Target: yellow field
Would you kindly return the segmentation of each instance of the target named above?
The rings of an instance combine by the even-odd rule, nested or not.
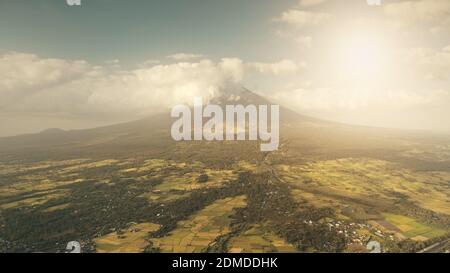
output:
[[[67,191],[59,190],[55,190],[53,191],[44,191],[45,195],[37,197],[35,197],[25,198],[20,200],[7,203],[4,203],[0,205],[0,209],[9,209],[13,208],[22,207],[35,206],[43,204],[50,200],[60,198],[67,194]]]
[[[218,170],[205,169],[196,171],[184,174],[185,175],[170,175],[164,178],[164,182],[154,188],[157,190],[163,191],[176,190],[192,190],[210,187],[215,187],[219,186],[228,181],[234,180],[237,176],[230,171],[226,170]],[[205,183],[200,183],[196,180],[202,173],[206,173],[209,177],[209,180]]]
[[[229,181],[237,179],[237,173],[230,170],[222,170],[206,168],[204,164],[199,162],[185,163],[159,159],[149,159],[141,162],[131,159],[118,160],[110,159],[94,161],[87,159],[76,159],[63,161],[46,161],[29,164],[0,164],[0,175],[16,175],[19,183],[0,185],[0,209],[16,208],[22,206],[43,205],[46,201],[64,196],[68,191],[57,190],[57,188],[86,181],[81,172],[87,170],[111,166],[118,167],[117,176],[126,178],[128,174],[136,175],[136,181],[145,181],[149,179],[162,178],[163,181],[149,192],[141,195],[152,202],[167,202],[188,197],[191,190],[214,187],[218,187]],[[24,199],[8,202],[1,202],[3,198],[13,197],[19,195],[24,195]],[[208,181],[201,183],[196,180],[202,174],[208,174]],[[110,183],[112,179],[102,178],[96,179],[96,183]],[[243,168],[251,168],[251,164],[242,162]],[[45,194],[34,198],[33,194]],[[186,191],[175,193],[171,190]]]
[[[291,193],[295,200],[300,203],[306,203],[313,206],[317,208],[334,208],[336,213],[337,218],[343,220],[348,219],[348,217],[343,214],[341,209],[347,206],[345,202],[334,198],[330,198],[322,195],[315,194],[301,190],[293,189]]]
[[[334,195],[339,196],[381,202],[384,200],[392,200],[392,192],[395,192],[406,195],[409,199],[418,203],[423,208],[450,215],[450,199],[448,195],[448,181],[450,178],[450,173],[442,172],[417,172],[402,168],[394,164],[384,161],[359,158],[357,159],[351,158],[346,159],[323,161],[302,165],[293,166],[281,165],[277,166],[276,171],[284,181],[291,183],[299,188],[316,192],[330,193]]]
[[[61,204],[63,205],[59,205],[47,208],[48,209],[42,210],[45,212],[52,212],[68,208],[69,206],[70,208],[70,204]]]
[[[400,215],[384,213],[383,215],[387,221],[396,226],[401,232],[405,236],[413,240],[419,241],[423,241],[444,235],[450,231],[432,227],[418,222],[412,218]]]
[[[117,160],[110,159],[108,160],[104,160],[95,162],[85,163],[77,165],[64,168],[63,168],[57,172],[60,174],[64,174],[69,173],[76,172],[80,170],[87,169],[98,168],[113,165],[114,165],[120,162]]]
[[[235,169],[243,171],[251,171],[253,172],[257,170],[258,166],[256,164],[245,161],[240,161],[236,163],[234,167]]]
[[[236,237],[232,238],[229,243],[229,253],[266,253],[279,252],[284,253],[297,252],[296,248],[290,244],[287,243],[272,232],[266,231],[259,225],[255,225],[255,226]]]
[[[89,159],[73,159],[75,160],[55,161],[45,161],[32,164],[6,164],[0,165],[0,174],[7,175],[17,175],[19,183],[0,185],[0,209],[9,209],[21,207],[44,205],[48,200],[58,199],[68,194],[70,190],[64,189],[58,189],[58,188],[85,181],[85,179],[80,177],[79,172],[87,169],[98,168],[115,164],[119,162],[118,160],[105,160],[89,162]],[[52,208],[48,208],[44,211],[50,212],[67,207],[69,204],[65,206],[56,206]],[[9,202],[6,198],[17,196],[22,194],[24,198]]]
[[[89,161],[86,159],[74,159],[74,160],[52,161],[44,161],[33,164],[1,164],[0,173],[0,175],[5,175],[23,173],[23,172],[32,171],[43,170],[52,167],[61,167],[69,165],[74,165],[81,164],[84,162]]]
[[[176,229],[172,231],[169,235],[161,238],[153,238],[149,239],[153,242],[154,247],[160,248],[161,252],[179,252],[184,253],[201,252],[217,239],[216,238],[230,232],[229,226],[231,222],[230,215],[232,215],[235,208],[246,207],[246,200],[245,196],[238,196],[240,197],[227,198],[216,201],[193,215],[187,220],[178,222]]]
[[[119,234],[116,232],[111,233],[102,237],[95,239],[94,241],[96,245],[96,251],[99,253],[138,253],[142,252],[148,244],[147,237],[150,232],[158,231],[160,225],[149,223],[142,223],[140,224],[133,224],[126,230]]]
[[[189,191],[206,188],[218,187],[227,182],[237,179],[237,174],[231,170],[218,170],[206,168],[200,163],[176,163],[171,161],[157,160],[149,160],[140,168],[129,169],[123,171],[130,172],[138,172],[148,171],[156,173],[153,178],[158,177],[163,179],[162,183],[158,184],[151,192],[146,193],[141,196],[146,198],[152,202],[164,202],[171,201],[189,196]],[[196,181],[201,174],[208,174],[208,181],[203,183]],[[172,190],[181,191],[187,191],[184,193],[173,193]],[[168,174],[164,176],[160,174],[168,170]]]
[[[186,198],[190,196],[189,192],[179,194],[177,193],[173,193],[166,191],[168,192],[154,192],[146,193],[140,196],[141,197],[147,198],[149,201],[154,202],[169,202],[174,201],[180,199]]]

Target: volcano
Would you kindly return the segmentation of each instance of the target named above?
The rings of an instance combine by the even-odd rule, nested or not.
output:
[[[174,120],[168,111],[135,121],[90,129],[65,131],[58,129],[50,129],[37,134],[32,134],[0,138],[0,151],[7,159],[29,159],[33,160],[58,159],[92,156],[99,157],[126,157],[131,154],[142,156],[168,156],[174,154],[181,156],[176,150],[182,145],[185,158],[198,159],[197,154],[200,147],[207,149],[217,149],[221,151],[225,147],[230,150],[237,149],[235,159],[261,154],[257,150],[258,142],[234,143],[230,142],[225,146],[218,143],[201,142],[179,143],[173,140],[170,135],[170,129]],[[436,135],[425,132],[356,126],[321,120],[300,114],[280,105],[280,126],[281,150],[277,153],[299,158],[335,158],[353,156],[376,156],[384,159],[394,157],[399,157],[414,145],[421,146],[445,144],[450,138],[444,135]],[[240,88],[232,92],[224,93],[212,99],[210,103],[224,106],[231,103],[235,105],[270,105],[274,103],[244,88]],[[222,153],[216,153],[219,158]],[[438,166],[444,164],[437,162]]]

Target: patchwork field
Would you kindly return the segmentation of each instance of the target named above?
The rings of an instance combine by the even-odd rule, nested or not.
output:
[[[280,179],[290,185],[293,198],[300,204],[311,205],[317,208],[331,208],[335,213],[335,220],[341,220],[345,227],[343,231],[351,234],[352,247],[363,245],[365,241],[371,238],[389,245],[394,241],[403,241],[409,239],[418,242],[424,242],[432,239],[450,234],[449,218],[444,215],[450,215],[450,204],[449,189],[450,173],[444,172],[436,172],[414,171],[386,161],[367,159],[348,158],[337,160],[321,161],[294,166],[278,165],[276,169]],[[434,221],[438,216],[442,221]]]
[[[237,178],[237,175],[231,171],[223,170],[222,171],[207,169],[198,169],[177,175],[175,174],[164,177],[163,182],[155,187],[155,190],[158,190],[162,192],[166,192],[172,190],[187,191],[204,188],[211,187],[216,187]],[[199,180],[200,175],[207,175],[207,181],[201,182]]]
[[[124,172],[135,172],[140,173],[144,171],[148,173],[151,172],[152,177],[160,178],[161,182],[152,189],[152,191],[144,194],[141,196],[146,198],[151,202],[168,202],[187,197],[190,195],[189,191],[222,186],[225,182],[230,182],[237,179],[237,173],[231,170],[216,170],[207,168],[202,164],[198,162],[187,164],[161,160],[149,160],[141,167],[136,169],[124,170]]]
[[[258,224],[253,227],[237,236],[232,238],[228,244],[230,254],[231,253],[266,253],[279,252],[284,253],[297,252],[296,248],[290,244],[286,243],[282,238],[280,238],[272,232],[266,230]]]
[[[7,164],[0,166],[3,175],[0,179],[0,209],[6,209],[24,207],[32,207],[46,204],[48,201],[60,199],[70,193],[69,187],[74,184],[80,183],[86,180],[86,177],[79,173],[87,170],[105,167],[112,165],[119,161],[113,160],[107,160],[88,162],[88,159],[75,159],[77,160],[55,161],[42,162],[37,164],[27,164],[21,167],[13,164]],[[58,207],[52,209],[57,211]],[[47,212],[52,210],[47,208]]]
[[[426,240],[445,235],[448,231],[438,228],[431,227],[431,226],[420,223],[416,220],[405,216],[385,213],[383,215],[387,221],[393,225],[400,230],[403,235],[413,240],[418,241],[426,241]]]
[[[155,231],[159,229],[159,225],[150,223],[142,223],[140,224],[133,224],[127,229],[119,232],[115,232],[96,239],[94,241],[96,245],[96,251],[99,253],[139,253],[143,251],[148,244],[147,238],[149,233]]]
[[[189,217],[189,219],[177,223],[177,228],[170,233],[170,235],[160,238],[152,238],[150,239],[154,247],[160,249],[161,252],[179,252],[184,253],[201,252],[215,241],[216,238],[230,232],[231,216],[235,208],[242,208],[246,206],[246,196],[240,196],[238,197],[227,198],[216,201],[202,210]]]
[[[206,168],[204,164],[199,162],[183,163],[168,160],[152,159],[140,161],[131,159],[115,160],[111,159],[96,161],[85,159],[76,159],[72,160],[40,162],[36,164],[19,165],[15,164],[0,164],[0,182],[3,175],[5,182],[11,176],[16,183],[0,183],[0,206],[4,209],[25,206],[33,206],[45,204],[49,200],[57,199],[69,193],[66,188],[76,183],[80,183],[90,179],[95,183],[113,183],[111,177],[133,179],[143,182],[160,179],[159,183],[148,192],[140,196],[146,198],[151,202],[168,202],[188,197],[192,190],[214,187],[218,187],[237,178],[237,173],[231,170],[218,170]],[[204,180],[199,180],[200,176],[204,176]],[[251,165],[244,165],[243,169]]]
[[[449,189],[450,173],[444,172],[419,172],[402,168],[395,164],[380,160],[347,158],[338,160],[322,161],[301,165],[293,166],[279,165],[276,169],[282,179],[297,188],[318,194],[322,193],[329,197],[333,195],[334,199],[343,200],[339,197],[365,200],[368,203],[383,203],[389,206],[389,202],[395,199],[395,194],[400,194],[407,197],[411,201],[426,209],[450,215],[450,202]]]
[[[8,209],[22,207],[31,207],[41,205],[51,200],[59,199],[67,194],[67,191],[59,190],[55,191],[43,191],[36,195],[30,195],[26,197],[20,199],[16,201],[10,201],[10,199],[4,200],[0,202],[0,209]]]
[[[224,167],[217,167],[204,162],[140,158],[102,159],[79,159],[18,164],[0,163],[0,226],[5,226],[0,231],[0,247],[22,251],[53,250],[63,251],[63,243],[78,238],[92,252],[135,252],[152,251],[188,253],[192,252],[219,251],[255,253],[310,251],[323,251],[323,244],[328,240],[337,245],[339,241],[333,238],[345,237],[354,249],[363,250],[367,240],[374,239],[384,242],[393,243],[410,239],[418,243],[449,234],[450,228],[432,224],[436,216],[427,212],[440,213],[439,219],[450,214],[449,182],[450,173],[441,171],[414,171],[386,161],[364,158],[351,158],[295,164],[256,164],[251,161],[238,160]],[[9,241],[20,241],[15,245],[1,246],[5,237]],[[282,225],[267,225],[275,216]],[[43,245],[36,245],[34,238],[43,236]],[[403,211],[391,211],[394,206],[405,206]],[[301,248],[305,241],[311,246]],[[298,249],[286,242],[294,242]],[[323,231],[332,232],[325,237]],[[284,224],[291,225],[287,231]],[[246,208],[237,213],[238,208]],[[299,237],[289,236],[299,233]]]
[[[343,210],[349,205],[344,201],[340,200],[336,198],[329,197],[322,195],[309,192],[297,189],[291,189],[291,193],[295,200],[301,204],[308,204],[313,206],[317,208],[334,208],[336,214],[339,219],[348,219],[348,217],[343,214]]]

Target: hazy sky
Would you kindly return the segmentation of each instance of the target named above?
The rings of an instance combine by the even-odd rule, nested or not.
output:
[[[209,98],[236,85],[243,85],[299,112],[322,118],[357,124],[388,127],[450,130],[450,0],[382,1],[381,7],[369,6],[366,0],[183,0],[132,0],[82,0],[82,7],[69,7],[64,0],[0,0],[0,136],[34,132],[53,127],[68,129],[90,127],[143,117],[179,103],[191,102],[194,94]]]

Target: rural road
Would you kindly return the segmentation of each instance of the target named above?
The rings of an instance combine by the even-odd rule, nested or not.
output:
[[[418,253],[442,253],[443,251],[444,246],[445,248],[446,243],[450,241],[450,239],[446,239],[446,240],[434,244],[417,252]]]

